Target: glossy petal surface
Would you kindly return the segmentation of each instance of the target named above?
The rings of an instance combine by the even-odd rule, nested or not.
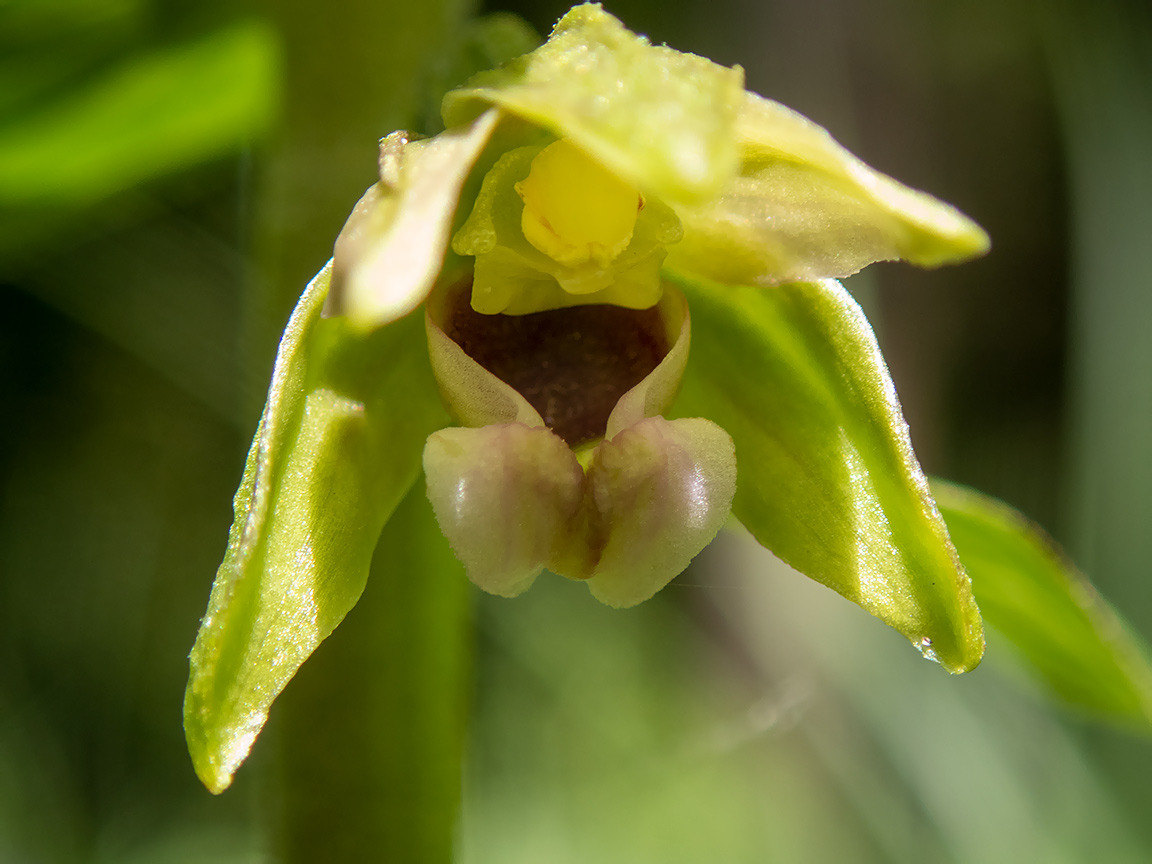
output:
[[[574,142],[623,179],[670,203],[707,200],[721,192],[735,172],[739,160],[734,128],[743,97],[743,71],[725,68],[700,57],[649,44],[647,40],[632,33],[595,3],[575,7],[559,21],[546,45],[491,72],[482,73],[445,97],[443,108],[445,124],[450,128],[470,121],[491,104]]]
[[[693,324],[693,350],[675,415],[708,417],[734,438],[740,477],[732,510],[755,537],[791,566],[830,587],[900,631],[920,649],[954,673],[975,667],[983,653],[983,638],[979,614],[970,587],[914,455],[892,383],[866,318],[846,291],[834,281],[792,284],[769,290],[732,286],[674,278],[688,298]]]
[[[568,547],[584,498],[584,475],[574,455],[560,438],[545,427],[514,423],[473,428],[443,429],[429,437],[423,457],[428,493],[438,521],[458,558],[466,565],[469,578],[483,590],[502,596],[514,596],[526,590],[548,563]]]
[[[726,432],[710,421],[697,418],[671,421],[653,416],[626,429],[598,447],[588,470],[589,495],[594,503],[595,519],[595,547],[603,550],[588,587],[599,600],[613,607],[630,607],[650,598],[683,570],[714,537],[728,517],[736,484],[737,467],[732,441]]]
[[[668,265],[675,269],[734,284],[775,285],[795,281],[851,275],[874,261],[901,259],[928,268],[985,254],[990,240],[978,226],[949,205],[905,186],[870,168],[842,147],[822,128],[784,106],[749,93],[745,95],[737,130],[743,155],[738,176],[717,200],[699,206],[677,208],[685,229],[685,240],[670,250]]]
[[[1054,691],[1069,702],[1146,727],[1152,722],[1152,670],[1144,644],[1039,527],[1010,507],[984,494],[936,479],[931,485],[963,563],[972,577],[973,590],[994,636],[1002,636]]]
[[[420,319],[415,316],[367,336],[356,335],[342,319],[320,319],[331,270],[326,267],[305,290],[282,339],[267,403],[234,503],[235,521],[191,657],[191,672],[185,699],[185,729],[196,772],[212,792],[225,789],[267,718],[269,706],[315,647],[326,638],[360,596],[381,527],[418,476],[424,438],[447,420],[436,396]]]

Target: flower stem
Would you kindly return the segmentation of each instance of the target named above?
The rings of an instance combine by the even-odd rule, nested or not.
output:
[[[421,481],[406,497],[383,532],[363,599],[302,669],[278,705],[280,806],[274,826],[278,860],[289,863],[393,861],[409,864],[447,864],[453,857],[453,831],[459,807],[462,760],[470,676],[471,628],[468,582],[437,527]]]

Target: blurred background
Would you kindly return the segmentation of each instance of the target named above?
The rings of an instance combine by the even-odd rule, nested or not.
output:
[[[231,500],[262,403],[279,333],[303,285],[324,263],[346,214],[375,176],[377,138],[397,128],[433,129],[438,98],[479,50],[468,25],[477,13],[516,12],[543,35],[566,8],[561,2],[163,2],[154,0],[5,0],[0,10],[0,862],[258,862],[275,860],[264,824],[274,793],[276,714],[231,791],[215,799],[195,779],[184,748],[180,709],[189,652],[231,521]],[[477,649],[459,855],[462,862],[1141,862],[1152,860],[1152,742],[1057,707],[1028,678],[993,631],[980,669],[954,680],[861,610],[783,567],[746,537],[730,533],[656,599],[624,614],[598,606],[582,587],[551,578],[514,602],[473,594]],[[1046,526],[1146,638],[1152,628],[1152,176],[1152,19],[1143,3],[1010,0],[723,0],[694,4],[617,0],[607,8],[654,41],[746,67],[749,88],[801,110],[874,167],[955,204],[990,231],[993,254],[963,267],[933,272],[880,264],[849,281],[876,326],[926,470],[1000,496]]]

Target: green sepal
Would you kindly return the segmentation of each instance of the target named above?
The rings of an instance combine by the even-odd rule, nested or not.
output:
[[[902,633],[926,655],[954,673],[976,667],[984,647],[980,616],[970,586],[914,454],[895,392],[867,319],[848,293],[836,282],[797,283],[766,290],[690,280],[665,271],[687,296],[692,316],[693,346],[680,397],[673,407],[675,416],[702,416],[719,424],[735,441],[738,476],[733,512],[757,540],[794,568],[845,596]]]
[[[410,316],[365,336],[354,331],[345,319],[321,319],[331,271],[329,265],[307,286],[282,338],[267,402],[234,502],[235,520],[192,654],[184,708],[187,742],[197,774],[214,794],[224,790],[265,722],[270,705],[311,652],[331,633],[362,593],[374,547],[385,522],[419,475],[421,452],[427,435],[447,422],[430,369],[421,316]]]
[[[1008,505],[979,492],[935,479],[931,486],[963,563],[972,578],[973,589],[995,640],[1001,636],[1053,691],[1068,702],[1147,728],[1152,724],[1152,669],[1146,647],[1134,632],[1038,526]]]
[[[824,129],[782,105],[749,93],[745,97],[737,128],[742,160],[738,175],[719,198],[699,206],[677,208],[684,225],[684,241],[670,250],[668,267],[731,284],[775,285],[789,282],[851,275],[874,261],[900,259],[927,268],[962,261],[988,252],[989,239],[981,228],[954,208],[924,193],[909,188],[867,166],[840,145]]]
[[[671,203],[702,201],[718,195],[735,174],[739,157],[734,125],[743,100],[743,72],[739,67],[728,69],[701,57],[650,44],[594,3],[574,7],[559,21],[545,45],[494,70],[476,75],[464,86],[445,95],[442,118],[448,128],[464,125],[492,104],[574,142],[609,169],[649,194]]]

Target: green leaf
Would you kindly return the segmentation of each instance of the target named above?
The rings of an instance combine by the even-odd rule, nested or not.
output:
[[[687,296],[692,317],[693,347],[675,415],[711,418],[733,437],[736,449],[738,476],[733,512],[759,541],[792,567],[846,596],[902,633],[927,655],[954,673],[975,668],[983,653],[982,623],[968,583],[911,446],[896,394],[868,322],[852,298],[834,281],[789,284],[772,289],[725,286],[668,275]]]
[[[1152,723],[1152,670],[1144,644],[1040,528],[1011,507],[979,492],[934,479],[931,485],[962,561],[972,578],[973,589],[994,637],[1002,635],[1060,697],[1075,704],[1146,726]]]
[[[427,435],[447,421],[432,377],[421,316],[411,316],[366,336],[355,335],[345,320],[320,318],[330,276],[327,266],[305,290],[282,339],[267,403],[234,503],[235,521],[191,657],[191,672],[185,699],[185,731],[196,772],[213,793],[226,789],[266,719],[269,706],[305,660],[354,605],[364,587],[371,557],[382,527],[419,474],[421,453]]]
[[[479,73],[462,88],[446,94],[442,117],[449,128],[471,121],[491,104],[573,141],[609,169],[648,193],[671,203],[706,200],[720,193],[735,173],[738,160],[735,123],[743,98],[743,70],[724,68],[704,58],[649,44],[647,40],[634,34],[595,3],[575,7],[558,22],[547,44],[491,72]]]
[[[88,204],[156,176],[235,150],[263,132],[271,118],[277,89],[275,37],[265,25],[248,22],[220,30],[195,42],[126,61],[100,78],[0,130],[0,205],[50,206]]]
[[[671,248],[667,266],[727,283],[771,285],[818,278],[849,276],[875,261],[903,259],[926,268],[963,260],[987,253],[990,241],[981,228],[949,205],[902,185],[866,165],[838,144],[824,129],[782,105],[749,93],[745,97],[737,128],[743,158],[738,175],[720,198],[699,206],[678,208],[685,230],[684,242]]]

